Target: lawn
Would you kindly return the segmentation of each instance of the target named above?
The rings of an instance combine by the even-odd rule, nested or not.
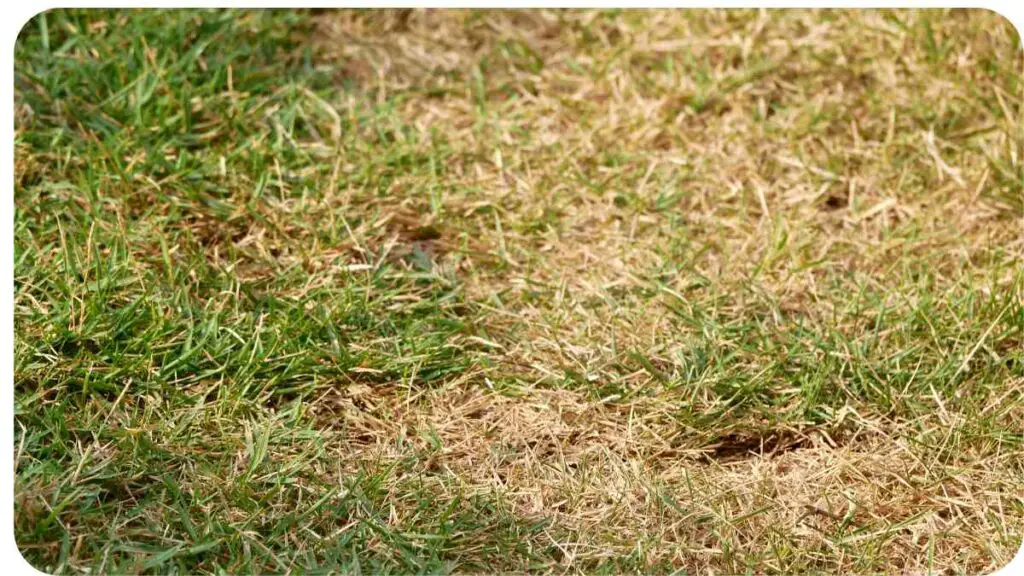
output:
[[[293,10],[289,11],[55,10],[27,24],[15,47],[14,367],[15,535],[25,559],[47,573],[585,572],[590,573],[982,573],[1006,565],[1024,538],[1024,63],[1020,38],[1005,18],[983,10],[852,11],[590,10],[555,11]]]

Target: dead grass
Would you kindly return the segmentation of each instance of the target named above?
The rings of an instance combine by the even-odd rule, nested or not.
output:
[[[471,299],[483,303],[496,366],[490,377],[512,374],[526,386],[510,397],[454,388],[434,396],[385,427],[368,426],[376,450],[386,450],[394,436],[430,435],[441,447],[426,465],[440,467],[458,483],[498,490],[524,515],[550,515],[570,536],[561,544],[567,565],[579,568],[637,552],[645,562],[716,571],[810,569],[916,572],[951,566],[966,572],[992,569],[1010,558],[991,538],[1013,541],[1021,528],[1018,455],[960,430],[970,427],[963,414],[888,414],[851,397],[822,424],[718,411],[716,426],[689,423],[678,410],[701,414],[727,400],[704,389],[665,385],[685,373],[695,340],[727,348],[736,340],[678,320],[671,308],[703,309],[724,324],[755,318],[785,331],[798,323],[858,339],[866,326],[849,307],[849,295],[868,291],[905,322],[923,298],[964,289],[1017,292],[1013,268],[991,266],[1024,256],[1019,180],[1005,177],[1020,169],[1020,53],[1011,28],[991,13],[976,11],[615,11],[519,12],[405,11],[329,15],[322,20],[323,48],[379,102],[399,94],[392,112],[425,144],[440,135],[453,146],[439,221],[500,260],[500,267],[453,253]],[[1006,389],[1019,396],[1023,379],[1007,376]],[[417,202],[415,193],[395,185],[390,192]],[[586,392],[614,380],[613,392]],[[757,379],[759,359],[742,376]],[[1008,75],[991,72],[1011,59]],[[757,453],[766,439],[776,453]],[[929,276],[928,289],[913,279]]]
[[[993,27],[992,14],[966,11],[933,18],[929,25],[936,42],[955,43],[937,64],[914,36],[925,12],[717,12],[625,11],[611,18],[594,13],[415,11],[402,16],[352,13],[325,19],[326,50],[336,49],[338,60],[374,70],[372,89],[379,99],[402,90],[395,113],[428,141],[435,130],[458,145],[443,211],[463,232],[501,257],[507,267],[469,273],[467,291],[481,301],[498,295],[536,338],[519,339],[520,362],[548,369],[574,359],[551,341],[579,347],[608,345],[612,337],[603,326],[622,325],[620,338],[640,338],[627,344],[648,350],[667,330],[638,306],[605,307],[606,316],[573,312],[574,307],[646,286],[656,274],[668,288],[683,292],[695,279],[676,271],[684,262],[721,292],[734,292],[754,276],[767,297],[810,318],[832,312],[820,286],[823,277],[844,270],[884,291],[902,279],[888,271],[904,261],[934,271],[943,282],[968,273],[996,247],[1021,254],[1019,211],[998,200],[990,158],[1019,147],[1019,114],[1004,79],[983,78],[983,64],[1009,46],[1009,27]],[[547,307],[519,303],[532,289],[553,295]],[[572,324],[580,338],[544,326]],[[1013,182],[1006,199],[1020,195]]]
[[[367,388],[349,390],[350,397],[332,404],[331,416],[345,423],[347,442],[331,447],[352,461],[402,463],[419,454],[418,462],[408,475],[434,479],[438,491],[501,494],[522,518],[549,518],[559,532],[552,540],[563,550],[565,567],[586,570],[602,562],[639,552],[646,566],[684,566],[697,571],[736,571],[754,559],[763,571],[784,571],[792,565],[865,572],[880,555],[893,563],[887,569],[902,573],[929,572],[940,566],[955,566],[964,572],[981,572],[1006,562],[1013,552],[978,534],[1011,541],[1018,526],[1020,468],[1012,462],[1020,452],[1002,453],[997,444],[956,445],[965,422],[943,422],[938,415],[897,429],[883,429],[851,412],[842,417],[852,421],[852,431],[795,433],[785,441],[769,438],[727,438],[724,443],[704,450],[688,445],[689,434],[672,420],[668,406],[605,404],[565,390],[530,390],[515,398],[456,386],[410,399],[403,390],[382,394]],[[951,453],[946,458],[919,447],[928,442],[947,446]]]

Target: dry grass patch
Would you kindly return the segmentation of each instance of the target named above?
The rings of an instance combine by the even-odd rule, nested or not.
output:
[[[491,323],[510,336],[518,362],[550,373],[578,363],[572,348],[610,349],[615,338],[645,351],[665,340],[664,308],[629,293],[658,285],[683,293],[696,284],[711,285],[717,294],[738,294],[751,285],[781,308],[820,321],[835,312],[826,284],[840,281],[844,291],[865,283],[878,290],[900,289],[910,268],[929,272],[948,285],[992,259],[1006,262],[1021,255],[1019,165],[1019,54],[1012,30],[994,14],[980,11],[653,11],[597,12],[423,11],[328,14],[322,26],[324,51],[340,62],[373,70],[373,78],[350,72],[377,99],[394,96],[390,110],[423,141],[443,138],[453,149],[440,206],[452,225],[503,259],[504,267],[466,265],[467,293],[522,318],[514,322],[497,313]]]
[[[454,386],[411,399],[399,390],[382,394],[365,389],[352,392],[354,400],[339,402],[348,409],[331,413],[346,423],[347,442],[338,452],[368,462],[406,462],[418,458],[409,475],[430,479],[437,490],[501,495],[521,519],[551,519],[553,531],[546,535],[563,554],[564,567],[588,570],[604,562],[631,557],[645,567],[672,566],[693,570],[736,571],[755,565],[772,572],[814,569],[869,571],[880,557],[888,558],[899,572],[931,571],[940,566],[955,566],[967,572],[988,571],[1008,561],[1018,529],[1021,496],[1013,494],[1024,473],[1019,466],[1020,450],[1007,452],[998,442],[962,444],[962,435],[970,435],[969,423],[930,417],[894,430],[882,422],[865,421],[852,411],[843,417],[854,422],[847,431],[794,433],[790,437],[730,438],[709,451],[694,448],[690,434],[673,420],[671,406],[605,404],[568,391],[532,390],[516,398]]]
[[[520,391],[515,399],[488,396],[435,410],[416,425],[446,438],[439,463],[470,484],[494,484],[512,497],[523,514],[551,513],[581,543],[565,557],[585,563],[617,541],[616,558],[635,552],[647,560],[723,569],[821,567],[874,571],[884,563],[904,572],[951,565],[967,571],[994,567],[1008,557],[975,536],[1019,525],[1019,501],[1006,481],[1021,471],[992,446],[978,428],[959,437],[963,458],[925,465],[946,444],[915,444],[913,437],[950,433],[1000,394],[1020,388],[1019,368],[984,361],[978,351],[1020,344],[1014,319],[1022,301],[1019,262],[1023,254],[1020,172],[1020,46],[1014,30],[993,13],[978,11],[415,11],[326,14],[321,23],[323,51],[369,96],[390,101],[388,109],[422,147],[444,142],[450,153],[439,191],[428,200],[418,190],[390,187],[389,194],[409,198],[475,246],[449,255],[470,298],[481,304],[494,381]],[[688,501],[714,518],[706,531],[684,518],[669,519],[653,485],[677,495],[684,484],[695,487]],[[764,440],[784,453],[727,464],[706,463],[694,454],[739,455]],[[856,507],[858,521],[819,503],[822,498]],[[839,445],[814,439],[821,431],[842,435]]]

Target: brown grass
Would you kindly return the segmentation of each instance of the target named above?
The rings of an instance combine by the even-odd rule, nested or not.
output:
[[[980,77],[979,60],[997,56],[1007,40],[985,12],[952,13],[937,24],[938,38],[957,37],[959,51],[940,75],[932,72],[923,53],[909,49],[907,36],[877,12],[745,12],[626,12],[615,18],[596,18],[594,13],[416,11],[402,15],[348,13],[325,20],[326,49],[364,72],[341,70],[372,85],[380,99],[390,91],[413,91],[394,112],[405,122],[420,128],[423,140],[435,129],[459,144],[450,186],[463,189],[446,197],[446,217],[460,220],[459,231],[496,253],[508,266],[501,271],[476,268],[469,257],[468,293],[483,301],[499,293],[512,302],[536,286],[555,295],[551,306],[513,306],[536,346],[511,352],[528,365],[574,361],[565,345],[600,347],[610,341],[609,327],[620,324],[618,334],[644,350],[666,329],[649,316],[630,315],[629,307],[598,308],[604,315],[572,313],[574,306],[644,285],[652,273],[668,268],[683,255],[668,250],[684,226],[687,244],[706,248],[687,262],[723,292],[735,291],[759,265],[760,287],[782,306],[812,317],[831,314],[830,300],[820,294],[822,276],[844,270],[882,289],[893,288],[890,267],[903,261],[935,270],[943,279],[970,273],[976,260],[998,246],[1021,253],[1018,211],[984,194],[994,176],[984,157],[1015,146],[1016,112],[1000,119],[998,106],[1008,106],[1005,88]],[[683,73],[675,77],[652,67],[657,58],[683,51],[709,64],[705,89]],[[552,337],[540,317],[561,313],[558,325],[573,324],[577,339],[560,327]],[[488,63],[483,95],[466,92],[484,59]],[[686,193],[657,209],[658,196],[674,185],[684,185]],[[928,114],[955,118],[942,134],[927,126]],[[521,50],[545,64],[539,72],[523,72]],[[694,280],[674,273],[664,284],[683,292]],[[627,159],[619,166],[594,165],[605,151]],[[890,233],[910,223],[919,234],[911,241]],[[769,128],[753,114],[770,114],[773,107],[780,108]],[[479,120],[476,99],[487,100],[487,120]],[[913,28],[917,12],[899,14]],[[698,112],[688,103],[697,98],[707,101]],[[981,129],[966,149],[963,138]],[[786,246],[772,250],[783,234]]]
[[[454,387],[410,400],[402,390],[384,396],[359,388],[331,408],[331,417],[345,422],[347,441],[334,447],[345,460],[380,463],[407,461],[411,455],[429,453],[408,474],[433,479],[441,492],[502,493],[515,513],[525,518],[551,518],[560,531],[565,566],[585,569],[604,559],[624,557],[642,546],[649,564],[665,563],[700,571],[729,570],[730,554],[762,554],[760,570],[785,571],[789,557],[772,558],[772,550],[791,548],[805,565],[855,571],[869,570],[876,560],[859,555],[870,554],[886,558],[891,571],[914,574],[944,565],[970,572],[984,571],[1007,561],[1012,550],[1003,549],[978,534],[1009,536],[1020,526],[1014,515],[1021,472],[1006,473],[1019,453],[1001,453],[990,446],[955,446],[952,458],[939,458],[915,448],[915,442],[957,443],[955,429],[946,429],[940,420],[916,422],[917,429],[884,430],[850,412],[858,431],[837,438],[825,433],[803,435],[769,449],[755,441],[736,442],[726,459],[720,445],[706,451],[687,446],[687,432],[671,424],[664,406],[603,404],[567,391],[532,390],[517,398]]]
[[[467,296],[485,309],[488,352],[496,362],[485,382],[513,376],[518,384],[498,394],[459,384],[410,400],[406,392],[372,396],[371,405],[345,404],[349,436],[365,458],[403,458],[396,437],[422,449],[434,438],[441,448],[424,465],[463,487],[501,492],[522,517],[550,516],[561,530],[565,567],[580,569],[642,550],[643,559],[699,571],[739,571],[753,561],[758,572],[814,569],[919,573],[945,567],[972,573],[1005,564],[1014,550],[995,542],[1018,540],[1022,525],[1020,453],[971,430],[969,416],[928,397],[933,413],[895,416],[852,398],[824,424],[723,413],[716,426],[695,427],[679,414],[681,404],[696,414],[722,406],[723,398],[702,390],[666,386],[654,373],[679,375],[701,328],[679,325],[669,308],[711,306],[722,323],[755,319],[786,331],[790,317],[858,339],[867,325],[843,299],[865,287],[893,310],[908,313],[923,298],[946,292],[1014,290],[1014,269],[988,266],[1024,256],[1019,188],[1003,171],[1020,169],[1020,99],[1008,78],[983,72],[990,59],[1014,59],[1012,28],[989,12],[763,11],[625,11],[613,16],[592,11],[413,11],[329,13],[322,18],[320,45],[343,78],[358,83],[378,102],[400,94],[392,111],[426,150],[440,133],[452,147],[441,205],[432,207],[418,189],[396,180],[388,196],[442,229],[452,245],[438,263],[459,270]],[[614,379],[623,392],[608,397],[559,385],[568,370],[594,386]],[[922,47],[921,27],[926,15],[935,41],[952,47],[938,58]],[[1024,380],[1007,375],[1004,392],[1018,403]],[[1019,403],[1003,416],[1011,429],[1024,425]],[[622,368],[629,350],[638,351],[650,364]],[[927,270],[936,285],[925,288],[911,280]]]

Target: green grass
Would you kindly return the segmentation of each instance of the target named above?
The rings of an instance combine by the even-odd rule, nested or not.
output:
[[[30,561],[49,572],[102,567],[111,572],[154,570],[255,572],[338,567],[436,569],[459,558],[458,548],[482,539],[478,557],[500,561],[533,526],[517,526],[490,496],[437,496],[421,481],[396,482],[392,468],[369,462],[365,471],[332,470],[331,438],[345,432],[316,429],[304,403],[328,390],[352,384],[412,380],[423,386],[464,373],[474,362],[452,340],[466,331],[466,309],[453,278],[398,267],[376,246],[358,251],[367,269],[346,272],[318,247],[343,245],[370,215],[331,210],[323,202],[331,166],[318,163],[317,151],[295,146],[321,119],[314,95],[329,73],[313,67],[301,38],[310,31],[303,13],[151,12],[54,12],[35,18],[18,41],[18,105],[32,109],[17,135],[18,158],[35,164],[19,173],[17,221],[17,417],[19,448],[18,540]],[[417,509],[401,526],[387,526],[389,494],[397,493]],[[395,144],[379,162],[382,169],[398,170],[412,160]],[[371,117],[352,120],[378,128],[384,146],[392,134]],[[251,248],[228,243],[255,232],[262,236]],[[326,544],[319,541],[347,525],[348,530]]]
[[[1006,563],[1024,531],[1024,284],[1022,222],[1020,39],[986,12],[599,11],[458,13],[145,10],[55,10],[33,18],[17,40],[15,80],[15,533],[24,557],[44,572],[271,572],[718,571],[722,572],[985,570]]]

